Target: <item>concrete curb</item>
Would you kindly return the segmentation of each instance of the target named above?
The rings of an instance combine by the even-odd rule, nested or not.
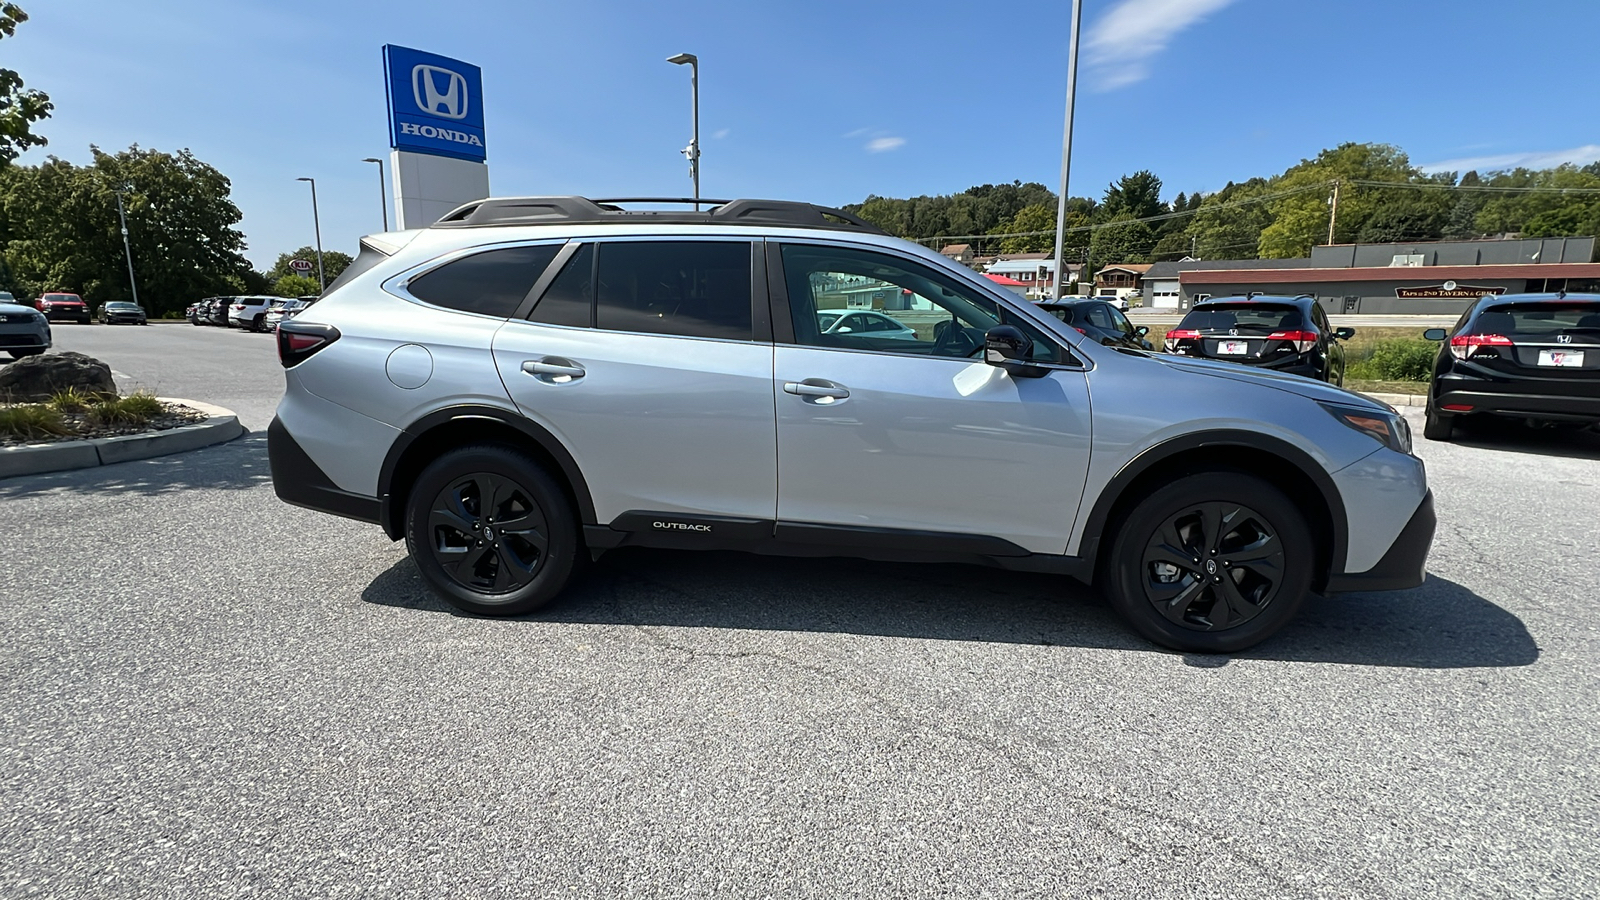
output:
[[[1421,408],[1426,406],[1427,399],[1426,395],[1414,394],[1366,393],[1365,395],[1374,398],[1397,408],[1404,408],[1408,407]]]
[[[167,402],[178,403],[206,413],[208,418],[203,422],[151,433],[0,448],[0,478],[86,468],[144,459],[201,448],[231,440],[246,432],[233,411],[188,399],[158,398]]]

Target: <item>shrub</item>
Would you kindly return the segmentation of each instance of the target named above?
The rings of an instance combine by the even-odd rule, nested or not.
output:
[[[1438,343],[1415,338],[1400,338],[1377,341],[1372,347],[1370,353],[1363,358],[1353,359],[1347,365],[1347,376],[1355,379],[1424,382],[1430,380],[1438,348]]]
[[[46,404],[27,404],[0,408],[0,434],[23,439],[33,439],[72,433],[64,421],[60,410]]]

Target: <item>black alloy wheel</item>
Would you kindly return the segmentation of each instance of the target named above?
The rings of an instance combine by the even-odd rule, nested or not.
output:
[[[1142,559],[1143,593],[1154,608],[1175,625],[1197,631],[1218,631],[1240,626],[1262,613],[1276,595],[1284,566],[1283,546],[1270,522],[1251,508],[1235,503],[1211,501],[1191,505],[1167,519],[1148,541]]]
[[[1113,543],[1105,585],[1110,603],[1141,635],[1172,649],[1211,653],[1233,652],[1262,642],[1294,617],[1311,585],[1315,555],[1310,530],[1295,504],[1271,483],[1237,472],[1208,472],[1182,477],[1154,489],[1123,520]]]
[[[412,485],[407,504],[406,541],[418,569],[436,593],[461,610],[483,615],[506,616],[527,613],[554,598],[571,578],[583,549],[577,519],[563,490],[538,463],[513,447],[498,445],[475,445],[446,453],[427,467]]]
[[[548,524],[542,510],[531,499],[527,490],[508,478],[487,472],[474,472],[458,478],[438,493],[431,505],[427,526],[432,556],[456,582],[475,591],[497,595],[514,591],[530,583],[545,560],[548,549]]]

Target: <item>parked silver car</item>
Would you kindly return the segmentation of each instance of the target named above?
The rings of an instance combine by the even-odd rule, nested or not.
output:
[[[16,359],[45,352],[52,346],[52,332],[46,316],[31,306],[16,302],[8,292],[0,292],[0,349],[6,350],[12,358]]]
[[[1421,583],[1434,526],[1431,497],[1405,421],[1388,406],[1328,385],[1221,363],[1102,346],[961,266],[838,211],[783,201],[716,201],[710,211],[625,211],[615,202],[552,197],[486,200],[462,207],[429,228],[365,237],[360,255],[317,305],[278,328],[287,387],[268,435],[275,491],[289,502],[377,524],[408,547],[428,584],[460,609],[494,616],[526,613],[557,597],[581,559],[618,546],[738,549],[773,553],[967,561],[1094,582],[1140,634],[1171,648],[1221,653],[1254,645],[1288,622],[1309,592],[1410,588]],[[849,308],[852,296],[917,332],[912,338],[820,328],[818,310]]]

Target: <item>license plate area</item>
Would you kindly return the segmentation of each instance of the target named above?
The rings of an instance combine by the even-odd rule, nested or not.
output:
[[[1237,356],[1248,355],[1249,349],[1248,341],[1242,340],[1221,340],[1218,345],[1218,355],[1232,355]]]
[[[1584,364],[1585,352],[1579,351],[1544,349],[1539,351],[1537,364],[1542,367],[1582,368]]]

